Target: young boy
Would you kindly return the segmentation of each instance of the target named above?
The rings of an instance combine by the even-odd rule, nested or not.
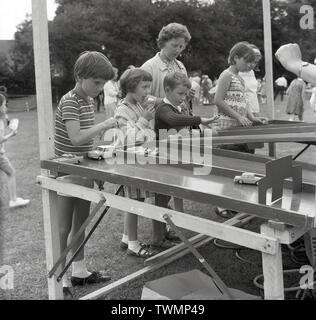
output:
[[[196,116],[186,115],[182,113],[182,109],[181,105],[186,101],[187,94],[191,87],[191,83],[188,77],[182,73],[178,72],[174,72],[167,75],[164,79],[163,83],[166,96],[157,108],[155,116],[155,129],[158,139],[162,139],[167,137],[161,136],[160,129],[175,129],[179,131],[184,128],[188,127],[197,126],[201,124],[206,126],[214,121],[217,117],[209,118],[203,118]]]
[[[56,110],[55,131],[55,152],[56,156],[61,156],[62,154],[69,153],[77,155],[82,155],[93,149],[93,138],[102,133],[106,130],[116,126],[116,122],[114,118],[109,119],[94,126],[94,104],[93,99],[103,90],[104,84],[114,76],[114,72],[110,61],[101,53],[93,51],[86,51],[81,54],[77,60],[74,67],[74,76],[76,83],[75,87],[69,92],[62,97]],[[60,242],[61,252],[63,252],[67,245],[67,239],[72,229],[74,235],[89,215],[90,202],[82,199],[69,197],[59,193],[57,207],[60,232]],[[72,264],[72,273],[71,282],[73,286],[89,283],[96,283],[109,281],[111,277],[103,276],[97,272],[92,273],[87,270],[84,258],[84,250],[82,249]],[[57,179],[93,188],[93,181],[87,179],[83,177],[71,175],[58,177]],[[71,294],[65,275],[63,279],[64,292],[65,298],[69,298]],[[76,250],[85,238],[83,233],[73,250]],[[65,260],[62,265],[64,268]]]
[[[184,115],[181,106],[185,102],[187,95],[191,87],[191,83],[188,77],[182,73],[178,72],[174,72],[167,75],[164,79],[163,83],[166,97],[163,100],[158,106],[155,115],[155,130],[157,139],[167,139],[166,131],[161,129],[167,129],[167,130],[174,129],[179,132],[181,130],[188,127],[197,126],[201,124],[206,126],[214,121],[218,117],[208,118],[202,118],[198,116]],[[172,239],[168,239],[168,235],[165,228],[165,224],[160,222],[155,222],[153,235],[152,248],[160,250],[172,246]],[[170,199],[170,196],[157,194],[155,198],[155,202],[157,206],[168,207],[168,203]]]

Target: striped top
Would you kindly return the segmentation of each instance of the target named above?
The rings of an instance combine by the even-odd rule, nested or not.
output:
[[[80,121],[80,130],[90,129],[94,124],[94,103],[93,99],[89,97],[85,100],[72,90],[64,95],[61,99],[57,107],[56,113],[55,124],[55,134],[54,138],[55,150],[55,155],[60,156],[65,153],[69,153],[77,155],[82,155],[87,152],[93,149],[93,139],[80,146],[74,146],[71,142],[69,138],[66,126],[66,121],[71,120]]]

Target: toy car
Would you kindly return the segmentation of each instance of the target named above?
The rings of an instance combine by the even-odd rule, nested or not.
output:
[[[114,146],[110,145],[100,145],[95,149],[91,151],[88,152],[88,157],[92,159],[99,160],[105,159],[113,156],[114,148]]]
[[[147,147],[139,146],[135,146],[127,149],[128,152],[132,152],[135,153],[140,154],[146,157],[150,155],[153,156],[158,155],[158,148],[151,149]]]
[[[244,184],[251,184],[258,185],[259,181],[262,178],[257,176],[253,173],[249,172],[245,172],[240,175],[241,176],[236,176],[234,177],[234,181],[235,183]]]

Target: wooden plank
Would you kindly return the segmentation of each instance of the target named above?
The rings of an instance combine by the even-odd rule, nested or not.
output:
[[[108,170],[101,170],[103,165],[99,163],[97,168],[67,164],[56,163],[53,161],[42,161],[41,165],[51,170],[71,174],[77,174],[91,179],[102,180],[117,184],[128,185],[163,194],[171,195],[177,197],[203,203],[209,203],[232,210],[243,212],[256,215],[262,218],[282,221],[287,224],[299,227],[307,227],[314,224],[314,220],[301,212],[281,208],[278,206],[261,205],[256,202],[247,201],[247,199],[233,198],[231,195],[218,193],[218,189],[214,190],[202,189],[197,190],[191,186],[190,189],[186,186],[174,184],[177,174],[175,170],[175,176],[171,176],[167,179],[157,180],[153,180],[150,175],[148,180],[143,177],[147,176],[146,166],[141,167],[141,173],[133,166],[131,167],[134,175],[137,171],[137,176],[132,176],[132,172],[129,170],[124,173],[120,170],[116,171],[111,168]],[[232,190],[235,188],[234,183],[231,185]],[[126,166],[118,166],[123,170]],[[94,166],[96,162],[90,162]],[[182,169],[181,174],[185,174]],[[229,186],[225,185],[226,190]]]
[[[260,251],[272,254],[275,252],[275,238],[265,237],[253,232],[236,228],[216,222],[165,208],[157,207],[153,205],[122,197],[88,188],[44,177],[37,178],[41,183],[41,187],[59,192],[67,189],[67,193],[75,197],[95,202],[99,202],[103,196],[107,199],[107,205],[114,208],[139,215],[151,219],[164,222],[163,214],[168,214],[178,227],[190,230],[199,233],[211,236],[216,238]]]
[[[46,1],[38,0],[32,0],[32,17],[33,33],[34,55],[35,68],[36,88],[37,108],[38,118],[39,138],[40,160],[51,158],[54,154],[53,143],[53,137],[54,133],[53,126],[53,112],[51,94],[51,83],[49,57],[48,31],[47,18],[47,6]],[[50,270],[60,255],[59,238],[59,231],[56,210],[56,193],[47,190],[43,190],[42,194],[45,243],[46,255],[47,269]],[[48,280],[48,289],[49,299],[63,299],[62,284],[56,281],[56,277],[54,276]],[[47,171],[42,169],[42,175],[48,175]]]
[[[114,290],[146,274],[147,273],[154,271],[166,265],[171,263],[189,253],[189,250],[181,251],[174,255],[169,257],[161,262],[152,264],[148,266],[114,282],[89,294],[82,297],[78,300],[90,300],[97,299],[108,294]],[[204,245],[210,241],[210,238],[207,238],[197,244],[196,247]]]
[[[316,133],[287,133],[285,134],[267,134],[257,135],[223,136],[214,136],[212,140],[213,145],[224,144],[235,144],[255,142],[299,142],[299,141],[304,142],[310,142],[308,141],[315,142],[316,140]]]
[[[186,249],[185,244],[181,243],[173,247],[162,252],[157,254],[154,256],[145,260],[144,265],[149,265],[158,261],[160,261],[178,252]],[[241,225],[247,222],[248,222],[255,217],[254,216],[250,216],[246,214],[242,213],[241,213],[230,219],[223,222],[223,224],[227,224],[233,226]],[[195,245],[201,241],[206,239],[208,237],[205,235],[199,234],[189,239],[189,240],[191,244],[195,246]],[[246,222],[245,221],[241,219],[248,217],[247,218],[251,217],[251,219],[245,219]]]
[[[277,242],[277,251],[272,256],[262,252],[262,262],[264,281],[264,293],[265,299],[272,300],[284,300],[284,287],[283,272],[282,257],[281,244]],[[267,224],[263,224],[261,227],[261,234],[277,238],[277,234],[274,229],[269,228]]]
[[[219,137],[220,136],[224,136],[245,135],[252,135],[271,134],[275,134],[296,133],[307,133],[316,132],[316,122],[315,124],[308,126],[285,127],[276,127],[278,126],[272,127],[267,127],[263,126],[257,127],[242,128],[233,130],[223,130],[218,132]]]

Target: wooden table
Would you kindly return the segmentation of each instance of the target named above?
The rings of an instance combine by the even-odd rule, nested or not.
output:
[[[291,187],[292,181],[286,181],[283,197],[279,201],[264,205],[258,203],[258,194],[256,186],[238,185],[233,182],[233,177],[245,171],[251,171],[260,175],[264,175],[266,162],[272,160],[267,157],[263,157],[224,150],[206,148],[205,152],[212,155],[202,167],[202,162],[194,161],[173,164],[170,157],[162,154],[158,157],[147,158],[143,156],[137,155],[137,159],[141,164],[109,164],[110,161],[118,161],[119,157],[101,161],[85,160],[79,164],[58,163],[52,160],[41,161],[42,168],[58,173],[73,174],[117,184],[137,187],[159,193],[203,203],[208,203],[265,219],[266,223],[261,226],[261,233],[252,232],[229,225],[194,216],[190,214],[167,209],[125,198],[97,190],[63,182],[48,177],[40,176],[38,180],[42,187],[52,193],[58,191],[94,202],[98,202],[105,198],[108,206],[160,221],[164,222],[163,215],[168,214],[174,223],[179,227],[191,230],[201,234],[227,241],[262,252],[264,281],[264,293],[266,299],[284,299],[283,282],[281,244],[291,244],[309,230],[315,226],[316,200],[315,196],[316,176],[316,166],[303,164],[303,192],[296,194],[292,194]],[[98,297],[124,282],[119,281],[83,298],[92,299]],[[58,240],[58,230],[56,226],[56,221],[50,221],[55,228],[51,228],[49,238]],[[202,175],[195,175],[193,170],[200,168],[205,170]],[[54,258],[59,256],[58,248],[52,245],[51,250],[55,250]],[[192,159],[198,159],[198,155],[193,150]],[[55,283],[49,290],[55,290],[59,285]],[[160,259],[157,263],[156,267],[164,264]],[[158,161],[165,162],[168,157],[168,164],[159,164]],[[126,282],[134,278],[127,277]],[[50,219],[55,220],[52,213]],[[152,164],[142,164],[147,161]],[[153,267],[145,270],[151,271]],[[136,155],[130,154],[131,158]]]

